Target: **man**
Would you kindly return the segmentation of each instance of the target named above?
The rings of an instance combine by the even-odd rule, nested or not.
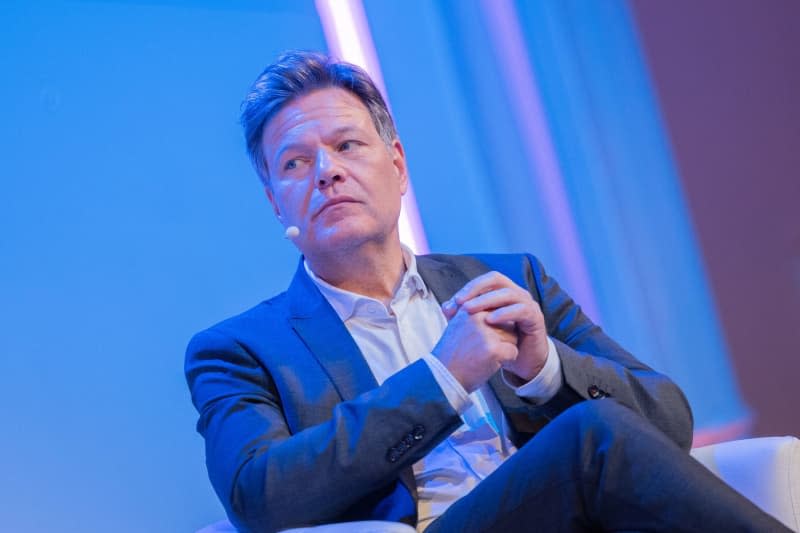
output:
[[[288,527],[340,521],[377,519],[404,522],[426,531],[674,530],[782,530],[781,526],[724,485],[687,455],[692,429],[690,410],[679,388],[620,348],[586,317],[531,255],[416,257],[400,244],[397,222],[408,179],[404,150],[379,91],[361,70],[319,54],[290,51],[261,73],[244,102],[242,117],[248,149],[272,207],[303,256],[289,290],[195,336],[187,350],[186,373],[206,445],[209,476],[234,525],[245,531],[273,531]]]

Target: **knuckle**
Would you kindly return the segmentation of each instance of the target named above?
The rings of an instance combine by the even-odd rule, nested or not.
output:
[[[501,282],[504,277],[500,272],[496,271],[491,271],[489,274],[489,279],[494,282]]]
[[[518,350],[513,346],[508,346],[502,353],[501,358],[504,362],[508,362],[513,361],[517,358],[518,354]]]

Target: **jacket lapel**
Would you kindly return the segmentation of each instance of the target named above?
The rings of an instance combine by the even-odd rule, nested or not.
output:
[[[471,279],[462,271],[450,263],[444,262],[431,256],[416,256],[417,268],[420,275],[423,279],[428,289],[432,291],[440,304],[448,300],[462,287]]]
[[[327,373],[343,401],[350,400],[378,386],[376,381],[363,355],[344,324],[305,271],[302,257],[288,293],[292,327]],[[417,498],[416,486],[412,467],[407,467],[398,476],[415,503]]]
[[[292,327],[324,369],[343,400],[350,400],[378,386],[363,355],[342,321],[307,274],[301,258],[297,271],[288,291],[289,303],[291,315],[290,320]]]

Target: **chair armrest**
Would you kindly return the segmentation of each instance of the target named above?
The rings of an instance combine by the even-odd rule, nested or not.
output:
[[[692,456],[732,487],[765,511],[782,522],[793,531],[800,532],[800,439],[788,437],[768,437],[726,442],[691,450]]]

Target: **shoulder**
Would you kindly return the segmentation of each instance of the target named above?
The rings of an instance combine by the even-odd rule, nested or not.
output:
[[[281,325],[287,323],[288,311],[287,293],[283,292],[271,298],[265,300],[246,310],[210,326],[195,334],[190,340],[187,353],[193,353],[197,348],[222,347],[234,344],[247,345],[250,338],[257,332],[263,332],[270,329],[280,329]]]
[[[423,257],[429,260],[449,265],[460,270],[469,278],[473,278],[490,271],[498,271],[521,285],[530,285],[532,281],[543,276],[543,268],[539,260],[533,255],[526,253],[506,253],[504,254],[461,254],[457,255],[443,254],[430,254]]]

